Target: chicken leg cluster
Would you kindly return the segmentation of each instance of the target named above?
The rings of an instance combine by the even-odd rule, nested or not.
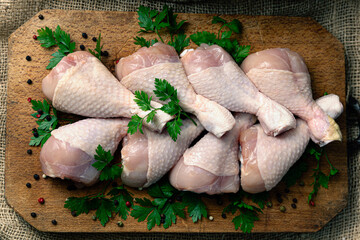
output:
[[[255,193],[271,190],[302,155],[310,139],[321,146],[336,140],[341,140],[341,133],[334,119],[340,115],[343,109],[338,97],[331,94],[314,101],[312,97],[310,76],[304,61],[300,55],[288,49],[268,49],[248,56],[243,62],[240,68],[226,51],[219,46],[203,44],[196,49],[188,49],[183,52],[180,59],[174,48],[162,43],[157,43],[148,48],[144,47],[128,57],[121,58],[116,67],[116,77],[94,56],[85,52],[77,52],[67,55],[43,80],[42,86],[44,94],[58,110],[93,118],[85,119],[52,131],[52,135],[41,150],[40,159],[43,171],[47,176],[67,178],[88,186],[97,182],[100,173],[93,167],[95,150],[99,144],[113,154],[119,146],[122,146],[120,160],[124,168],[121,177],[123,183],[131,187],[148,187],[169,173],[169,181],[176,189],[200,193],[215,194],[237,192],[241,186],[244,191]],[[144,121],[143,133],[138,132],[132,135],[127,133],[129,120],[133,115],[146,116],[149,112],[141,110],[134,100],[134,91],[143,91],[152,97],[151,105],[157,108],[168,102],[159,100],[153,92],[156,78],[166,80],[176,88],[180,106],[191,115],[192,119],[185,119],[181,128],[181,132],[175,143],[163,128],[173,117],[159,110],[151,122]]]

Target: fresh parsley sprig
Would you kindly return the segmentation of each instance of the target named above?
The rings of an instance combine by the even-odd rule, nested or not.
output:
[[[237,40],[231,40],[230,38],[233,32],[239,34],[242,32],[242,26],[239,20],[235,19],[229,22],[217,16],[214,16],[212,22],[213,24],[220,23],[224,24],[220,28],[217,37],[214,33],[210,33],[206,31],[194,33],[195,34],[190,35],[190,39],[196,44],[200,46],[203,43],[210,45],[214,45],[215,44],[220,46],[226,50],[230,54],[231,54],[235,61],[239,64],[248,56],[250,49],[250,45],[240,45]],[[224,27],[228,27],[230,31],[226,31],[221,33],[221,31]]]
[[[35,121],[38,125],[38,129],[36,130],[38,137],[32,136],[29,145],[32,146],[37,146],[41,145],[41,148],[45,143],[51,136],[51,131],[55,129],[58,125],[58,123],[57,112],[55,108],[52,108],[53,114],[53,116],[50,111],[51,108],[49,103],[44,98],[43,102],[34,100],[31,100],[32,108],[32,109],[36,111],[36,112],[30,115],[39,120]]]
[[[98,38],[96,40],[97,44],[96,42],[96,48],[94,50],[88,49],[90,53],[100,60],[101,60],[101,56],[103,45],[101,45],[101,33],[100,33]]]
[[[265,202],[268,197],[267,193],[255,194],[249,194],[241,190],[238,193],[229,195],[230,204],[223,209],[223,213],[227,213],[230,212],[234,215],[239,210],[240,214],[234,217],[232,221],[234,224],[236,230],[240,228],[244,233],[250,233],[254,226],[254,222],[259,220],[258,214],[263,213],[262,210],[264,208]],[[249,204],[244,201],[245,198],[250,198],[253,202],[259,206],[259,207],[254,206]]]
[[[164,43],[164,41],[160,33],[160,29],[166,29],[170,36],[171,40],[167,43],[174,47],[179,54],[183,49],[185,47],[189,45],[190,39],[184,34],[182,29],[186,21],[187,20],[183,20],[178,23],[177,18],[178,15],[174,13],[172,8],[164,4],[163,10],[159,11],[142,6],[140,6],[137,12],[139,21],[138,23],[141,28],[139,33],[146,33],[153,32],[157,34],[160,40],[160,41]],[[134,44],[144,47],[144,46],[149,47],[158,41],[156,38],[148,41],[144,38],[138,36],[133,39],[135,40]]]
[[[116,164],[114,164],[110,165],[110,164],[114,158],[113,157],[110,151],[105,151],[100,144],[97,148],[96,150],[96,154],[94,156],[96,162],[91,165],[96,168],[99,171],[101,171],[100,178],[99,176],[100,181],[113,180],[121,176],[122,170],[123,169]]]
[[[195,121],[183,110],[179,104],[179,100],[177,96],[177,90],[169,83],[165,79],[161,79],[155,78],[155,88],[154,93],[157,98],[162,101],[169,101],[168,103],[163,105],[161,108],[155,108],[151,105],[152,97],[149,97],[148,94],[143,91],[134,91],[135,98],[134,100],[142,111],[150,111],[148,114],[141,118],[138,114],[132,116],[130,121],[128,124],[128,133],[133,134],[139,131],[143,134],[142,126],[145,119],[147,123],[152,122],[158,110],[160,110],[170,115],[175,116],[175,118],[166,124],[167,130],[173,141],[176,141],[178,136],[181,132],[181,126],[183,125],[182,116],[188,118],[196,125]]]
[[[327,189],[330,178],[330,177],[335,175],[339,172],[338,171],[331,163],[327,156],[326,151],[324,148],[320,148],[320,149],[314,145],[312,146],[314,147],[310,147],[307,149],[307,153],[314,157],[317,161],[315,170],[314,168],[313,170],[314,172],[312,176],[314,178],[314,182],[311,184],[313,188],[312,192],[309,193],[308,198],[308,202],[313,201],[319,190],[320,186]],[[328,176],[323,172],[320,170],[320,166],[321,158],[324,155],[330,167],[330,171]]]
[[[60,48],[56,52],[52,54],[53,58],[49,60],[51,61],[50,62],[46,68],[47,69],[51,69],[55,67],[61,60],[64,57],[69,53],[70,53],[74,52],[75,48],[75,42],[72,42],[69,34],[65,32],[61,29],[59,25],[58,25],[54,31],[47,27],[43,28],[37,30],[38,34],[37,38],[40,42],[42,47],[49,48],[56,45]]]
[[[165,229],[176,223],[177,217],[185,218],[185,209],[187,206],[187,210],[194,223],[200,220],[203,216],[207,218],[207,209],[205,205],[202,201],[200,195],[189,192],[180,192],[171,186],[171,184],[166,180],[163,179],[148,188],[148,194],[155,199],[152,201],[146,198],[137,198],[135,202],[139,204],[134,206],[131,215],[140,222],[147,220],[147,227],[149,231],[156,225],[160,226],[162,224]],[[182,202],[177,201],[179,196]]]
[[[108,182],[102,191],[96,194],[84,196],[85,197],[69,197],[65,202],[64,207],[79,215],[84,213],[87,214],[92,210],[96,210],[95,215],[104,227],[112,216],[118,214],[122,219],[126,220],[130,212],[130,207],[125,203],[128,202],[133,203],[132,193],[128,192],[126,188],[123,185],[114,187],[106,194],[105,193],[111,182]],[[116,164],[111,164],[113,157],[109,151],[105,151],[100,144],[96,150],[94,157],[96,161],[92,164],[97,170],[101,171],[99,179],[101,181],[113,180],[120,177],[122,170],[123,169]]]

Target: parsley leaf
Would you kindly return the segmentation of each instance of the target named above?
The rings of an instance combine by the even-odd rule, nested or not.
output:
[[[174,40],[168,42],[168,45],[173,46],[177,52],[179,55],[185,47],[189,46],[190,42],[190,38],[186,38],[186,35],[182,33],[181,33],[177,35],[176,35],[174,39]]]
[[[42,28],[37,30],[38,33],[38,37],[37,38],[40,42],[42,47],[49,48],[55,45],[57,45],[57,43],[54,38],[53,33],[53,32],[50,28],[46,27],[45,28],[45,29]]]
[[[102,197],[99,205],[96,211],[96,216],[100,221],[100,222],[104,227],[109,220],[110,217],[111,219],[113,209],[114,207],[113,202],[110,200]]]
[[[135,94],[135,98],[134,100],[140,108],[140,109],[144,111],[148,111],[152,109],[152,105],[151,107],[150,103],[153,97],[149,97],[148,94],[143,91],[135,91],[134,96]]]
[[[176,118],[166,123],[168,133],[175,142],[178,136],[181,132],[181,128],[180,128],[183,124],[182,119],[179,117],[183,116],[190,119],[196,125],[193,119],[187,114],[183,110],[179,104],[179,100],[177,96],[177,90],[169,83],[165,79],[161,79],[155,78],[155,90],[153,91],[156,97],[158,97],[160,101],[165,101],[169,100],[168,104],[164,104],[161,108],[155,108],[151,106],[152,97],[149,97],[148,94],[142,91],[135,91],[135,96],[134,100],[142,111],[150,111],[147,115],[142,118],[136,114],[132,116],[130,121],[128,124],[128,133],[133,134],[139,130],[143,135],[142,124],[143,126],[143,120],[146,119],[146,122],[151,122],[154,118],[157,111],[160,110],[170,115],[174,115]]]
[[[183,198],[183,202],[188,206],[188,210],[187,208],[190,217],[192,217],[192,220],[194,223],[199,221],[202,217],[207,218],[207,210],[206,206],[202,200],[201,199],[200,195],[195,193],[189,192],[183,192],[182,194]]]
[[[99,176],[100,181],[109,180],[113,180],[116,178],[120,177],[122,172],[122,168],[115,164],[114,165],[110,165],[111,161],[113,160],[113,156],[111,154],[110,149],[109,151],[105,151],[100,144],[97,148],[96,150],[96,154],[94,157],[97,161],[91,165],[94,167],[99,171],[101,171],[100,178]]]
[[[51,69],[55,67],[61,60],[64,57],[69,53],[70,53],[74,52],[75,48],[75,42],[72,42],[69,34],[68,34],[61,29],[59,25],[58,25],[54,31],[47,27],[43,28],[37,30],[38,34],[38,38],[37,38],[40,42],[42,47],[49,48],[56,45],[59,47],[58,51],[52,54],[53,58],[50,59],[50,62],[46,68],[47,69]]]
[[[156,225],[160,226],[160,225],[163,220],[163,226],[165,229],[176,223],[177,217],[185,218],[185,204],[175,201],[175,196],[179,191],[172,187],[167,180],[162,179],[158,183],[151,185],[148,189],[148,194],[155,199],[152,201],[146,198],[141,199],[136,197],[136,201],[139,205],[133,206],[133,210],[131,212],[131,216],[138,220],[140,222],[147,220],[147,227],[149,231]],[[162,221],[161,215],[165,216]]]
[[[240,190],[238,193],[229,195],[230,204],[223,209],[223,212],[230,212],[234,215],[239,210],[240,214],[233,218],[232,222],[234,223],[236,230],[240,228],[244,233],[250,233],[254,226],[254,222],[259,220],[258,213],[262,213],[262,209],[264,208],[265,202],[269,194],[265,193],[256,194],[252,195]],[[245,197],[252,199],[253,202],[259,205],[259,208],[253,205],[247,204],[244,200]]]
[[[126,220],[130,212],[130,206],[129,208],[126,204],[127,201],[131,203],[132,206],[133,204],[133,200],[132,193],[128,192],[123,185],[121,186],[112,188],[107,195],[111,195],[112,196],[111,199],[113,201],[117,201],[118,203],[117,207],[116,204],[114,210],[115,214],[117,214],[118,213],[121,218],[125,220]]]
[[[178,134],[179,136],[181,132],[181,128],[180,128],[183,124],[181,119],[178,117],[176,117],[176,118],[168,122],[167,121],[166,128],[167,126],[167,131],[173,140],[174,141],[176,142]]]
[[[97,37],[97,41],[96,48],[94,50],[88,49],[90,53],[96,57],[100,60],[101,60],[101,54],[103,46],[102,44],[101,46],[101,34],[100,32],[98,39]]]
[[[309,193],[308,198],[308,202],[313,201],[319,190],[321,186],[322,187],[327,189],[330,178],[330,177],[335,175],[339,172],[338,171],[331,163],[326,153],[325,148],[319,148],[313,144],[309,145],[306,151],[309,154],[314,157],[317,162],[316,167],[313,171],[314,172],[312,176],[314,179],[313,183],[311,185],[313,186],[313,190]],[[330,167],[330,171],[329,175],[327,175],[320,170],[320,166],[321,158],[324,155]]]
[[[220,23],[224,24],[220,28],[217,37],[214,33],[210,33],[206,31],[200,32],[195,33],[190,36],[190,39],[196,44],[200,46],[203,43],[210,45],[214,45],[214,44],[218,45],[223,48],[230,54],[231,54],[235,61],[239,64],[249,55],[250,47],[249,45],[245,46],[239,45],[238,40],[231,40],[230,38],[233,32],[239,34],[242,32],[242,26],[239,20],[235,19],[230,22],[228,22],[224,19],[218,16],[214,16],[212,22],[213,24]],[[221,33],[222,27],[228,27],[230,31],[225,31]]]
[[[36,112],[30,115],[37,119],[36,123],[38,124],[38,130],[37,128],[38,137],[32,136],[29,145],[32,146],[37,146],[41,145],[41,148],[47,140],[51,137],[51,131],[55,129],[58,125],[58,122],[57,113],[54,107],[53,110],[53,115],[51,115],[50,108],[50,104],[44,98],[43,102],[34,100],[31,100],[32,108],[32,109],[36,111]],[[39,111],[43,111],[41,115],[40,116]]]
[[[140,45],[142,47],[149,47],[153,45],[155,43],[159,41],[156,38],[148,41],[145,38],[137,36],[135,37],[134,38],[135,42],[133,43],[136,45]]]
[[[183,35],[182,28],[187,20],[183,20],[177,23],[177,17],[178,15],[174,13],[172,8],[165,5],[161,11],[153,10],[147,7],[140,6],[137,12],[139,17],[138,17],[140,29],[139,33],[155,32],[158,36],[161,42],[165,43],[159,32],[160,29],[166,28],[170,35],[171,40],[167,43],[174,47],[179,54],[182,51],[184,47],[188,46],[190,39]],[[136,37],[133,39],[135,40],[134,44],[144,47],[144,46],[149,47],[155,43],[157,39],[149,41],[142,37]],[[180,33],[177,35],[175,34]]]

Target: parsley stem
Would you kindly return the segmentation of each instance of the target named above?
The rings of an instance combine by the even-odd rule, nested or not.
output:
[[[225,24],[222,26],[221,27],[218,32],[218,39],[220,39],[220,33],[223,27],[227,25]]]
[[[156,34],[159,36],[160,40],[164,43],[164,42],[160,35],[158,31],[158,29],[155,29]]]
[[[197,126],[196,122],[185,112],[183,111],[179,113],[182,114],[193,122],[194,125]]]

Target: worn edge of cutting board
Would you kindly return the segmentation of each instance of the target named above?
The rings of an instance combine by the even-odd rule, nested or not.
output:
[[[31,136],[31,129],[37,125],[30,115],[33,111],[26,100],[28,96],[34,99],[44,99],[41,89],[41,79],[50,72],[44,69],[54,50],[44,50],[32,37],[38,28],[47,26],[54,27],[58,24],[69,33],[78,46],[86,41],[85,47],[95,48],[95,43],[90,40],[101,32],[105,46],[104,50],[108,50],[111,56],[103,61],[112,71],[116,59],[130,54],[138,48],[133,42],[132,38],[139,29],[136,18],[136,13],[130,12],[70,11],[58,10],[44,10],[39,13],[46,17],[42,22],[36,15],[10,35],[8,61],[9,65],[8,84],[6,138],[5,183],[5,194],[8,204],[28,222],[40,231],[63,232],[148,232],[145,222],[139,223],[131,217],[124,221],[124,227],[120,228],[115,224],[120,218],[113,219],[104,227],[90,219],[92,214],[72,217],[69,211],[63,208],[63,203],[67,196],[80,196],[100,188],[99,186],[75,192],[66,190],[67,184],[58,179],[42,179],[35,181],[32,176],[36,173],[41,174],[41,168],[38,159],[40,148],[28,147],[28,143]],[[345,63],[343,45],[312,18],[272,16],[221,15],[226,19],[238,18],[244,24],[244,32],[238,40],[243,44],[252,44],[251,52],[273,47],[289,47],[303,55],[313,79],[313,93],[316,98],[322,95],[324,91],[338,94],[345,108]],[[273,205],[272,209],[264,208],[264,214],[259,215],[261,221],[255,222],[254,232],[314,232],[320,229],[346,206],[348,190],[346,135],[346,109],[338,120],[343,136],[343,142],[331,143],[327,148],[330,160],[341,172],[329,182],[329,190],[321,189],[316,199],[316,207],[311,207],[306,203],[308,194],[311,190],[311,170],[315,161],[309,160],[309,169],[302,178],[306,182],[306,187],[292,186],[290,192],[283,197],[287,212],[282,214],[279,210],[280,205],[275,199],[275,193],[280,192],[284,195],[284,184],[280,184],[269,194]],[[178,218],[177,223],[166,230],[161,227],[156,227],[150,232],[235,232],[231,214],[227,214],[227,219],[221,218],[221,212],[225,204],[219,207],[216,203],[216,199],[205,199],[210,215],[214,216],[214,221],[204,219],[195,225],[187,215],[186,220]],[[197,14],[179,13],[179,19],[189,19],[190,25],[185,33],[207,30],[216,33],[219,25],[211,25],[212,14]],[[124,28],[132,35],[121,45],[115,37],[113,30],[104,30],[104,25],[98,24],[109,19],[114,20],[124,21],[127,16],[127,24],[134,24],[129,28]],[[85,29],[81,29],[81,24],[86,25],[86,21],[76,24],[77,28],[68,28],[66,19],[73,17],[92,18],[93,25]],[[291,201],[295,196],[299,201],[295,210],[290,207]],[[81,38],[81,31],[86,31],[90,37],[86,40]],[[43,206],[37,203],[38,197],[44,197],[46,202]],[[34,80],[33,86],[25,84],[28,77]],[[323,171],[328,172],[329,168],[324,160],[322,166]],[[142,192],[130,189],[137,197],[143,196]],[[29,54],[34,59],[28,63],[24,57]],[[25,182],[32,182],[32,189],[26,189]],[[37,218],[30,218],[30,212],[38,212]],[[33,154],[29,156],[25,151],[29,148],[33,149]],[[58,226],[51,225],[51,219],[57,219]],[[298,37],[290,36],[291,30],[295,30]],[[336,78],[330,83],[325,79],[330,76]],[[281,40],[275,35],[282,31]],[[22,161],[20,166],[12,161]],[[327,57],[318,59],[317,54]],[[153,35],[142,35],[148,39]],[[30,169],[22,167],[28,163]],[[274,31],[269,36],[268,31]],[[303,37],[307,42],[301,42]],[[195,27],[190,26],[195,23]],[[312,38],[305,34],[310,34]]]

